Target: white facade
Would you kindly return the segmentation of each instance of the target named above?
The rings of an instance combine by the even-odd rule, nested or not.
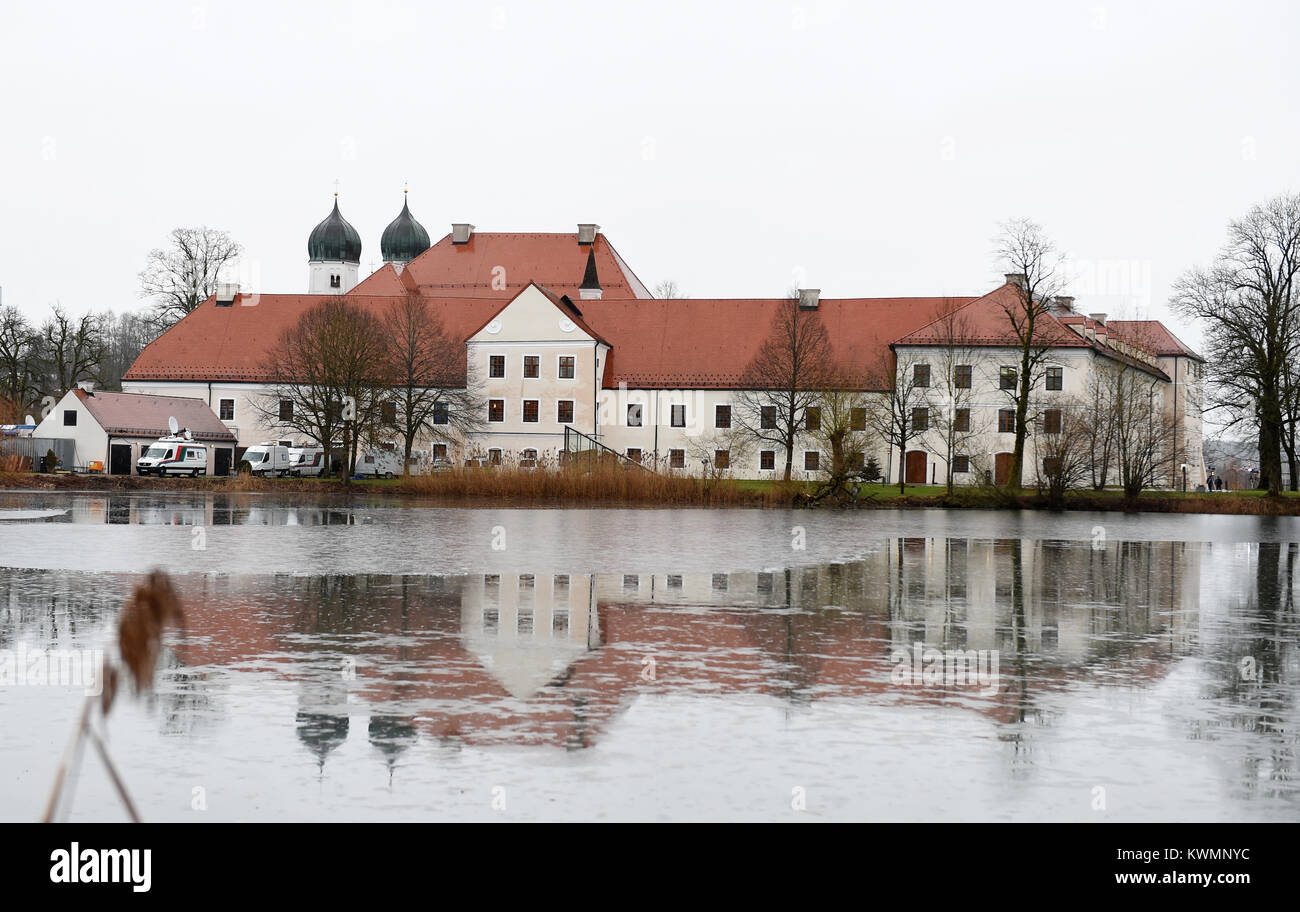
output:
[[[358,283],[358,270],[359,264],[339,261],[309,261],[309,294],[343,294],[352,290]]]

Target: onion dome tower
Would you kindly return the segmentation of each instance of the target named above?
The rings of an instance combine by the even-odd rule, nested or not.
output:
[[[381,254],[384,262],[393,264],[400,274],[406,264],[417,257],[431,246],[429,236],[426,230],[410,213],[404,189],[403,208],[397,217],[385,229],[381,237]]]
[[[359,234],[342,216],[339,209],[336,190],[333,211],[313,229],[308,240],[309,264],[309,294],[342,294],[351,290],[358,282],[358,271],[362,246]]]

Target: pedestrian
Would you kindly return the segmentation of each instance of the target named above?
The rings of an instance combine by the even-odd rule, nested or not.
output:
[[[1223,480],[1221,476],[1216,476],[1215,482],[1217,491],[1224,491],[1224,484]]]

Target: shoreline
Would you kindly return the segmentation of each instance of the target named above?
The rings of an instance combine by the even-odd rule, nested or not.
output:
[[[510,495],[487,488],[481,491],[449,486],[449,491],[430,490],[429,476],[346,482],[320,479],[229,477],[167,478],[68,474],[0,473],[0,492],[23,493],[74,492],[97,493],[149,493],[271,494],[354,499],[381,497],[416,504],[465,507],[481,506],[531,508],[580,507],[714,508],[901,509],[957,509],[1181,513],[1215,515],[1300,516],[1300,496],[1271,498],[1258,491],[1201,493],[1149,492],[1128,503],[1118,491],[1069,491],[1063,506],[1049,505],[1046,495],[1028,489],[1018,492],[995,488],[958,488],[951,497],[943,490],[917,485],[901,497],[896,486],[865,485],[866,496],[851,504],[808,506],[794,502],[801,487],[783,488],[780,483],[720,481],[707,484],[697,479],[684,480],[687,495],[665,500],[645,496],[643,492],[600,490],[574,497],[568,488],[548,495],[544,483],[536,490]]]

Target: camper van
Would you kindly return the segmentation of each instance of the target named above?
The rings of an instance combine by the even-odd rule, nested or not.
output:
[[[402,473],[401,456],[394,451],[383,449],[375,449],[366,451],[358,455],[356,466],[356,475],[360,477],[379,477],[392,478]]]
[[[260,444],[250,447],[244,453],[243,460],[248,462],[253,475],[266,476],[277,476],[289,474],[290,470],[289,447],[269,442]]]
[[[300,477],[318,476],[324,473],[326,461],[326,451],[321,447],[303,446],[305,447],[290,447],[289,455],[290,474]]]
[[[207,450],[205,446],[194,441],[190,433],[186,432],[160,438],[137,460],[136,468],[139,475],[188,475],[195,476],[207,474]]]

